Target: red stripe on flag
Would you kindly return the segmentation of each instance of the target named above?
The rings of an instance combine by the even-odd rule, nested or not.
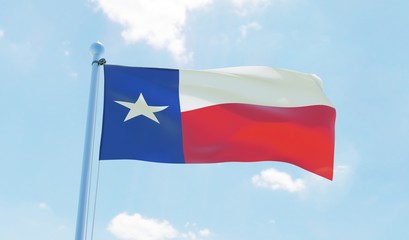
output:
[[[329,106],[321,105],[298,107],[276,107],[258,106],[246,104],[222,104],[185,112],[182,113],[183,146],[186,163],[246,162],[263,161],[278,161],[290,163],[332,180],[333,172],[334,140],[335,109]]]

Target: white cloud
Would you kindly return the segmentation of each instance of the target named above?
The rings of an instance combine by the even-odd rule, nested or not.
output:
[[[180,232],[171,225],[168,221],[164,220],[160,220],[149,218],[144,217],[139,214],[135,214],[131,215],[127,213],[120,213],[111,220],[108,226],[108,231],[112,233],[116,238],[123,240],[154,240],[179,239],[198,240],[204,237],[207,237],[211,235],[211,231],[207,229],[203,229],[196,232],[194,231],[189,231],[185,233]],[[188,223],[188,227],[192,226],[197,224],[193,224]]]
[[[256,11],[269,5],[274,1],[272,0],[231,0],[238,13],[241,15],[246,15],[252,12]]]
[[[286,2],[289,0],[231,0],[231,2],[235,8],[238,14],[242,16],[248,15],[248,14],[256,12],[268,7],[273,4]]]
[[[193,53],[187,50],[185,44],[185,37],[183,31],[186,23],[187,13],[190,11],[202,8],[212,2],[212,0],[182,0],[174,1],[152,0],[93,0],[98,3],[98,7],[107,15],[109,19],[117,23],[121,24],[124,29],[122,32],[122,36],[127,43],[135,43],[139,41],[144,41],[155,48],[168,50],[178,62],[185,63],[191,60]]]
[[[0,39],[3,38],[5,33],[4,34],[4,30],[0,29]]]
[[[350,173],[351,172],[351,168],[347,165],[337,165],[339,166],[335,166],[334,170],[334,174],[339,174],[346,175]]]
[[[43,209],[47,209],[48,207],[48,205],[46,203],[42,202],[37,205],[39,207],[37,208]]]
[[[162,221],[154,219],[146,218],[138,214],[130,215],[126,213],[121,213],[112,219],[108,226],[108,230],[116,237],[120,239],[127,240],[156,240],[173,239],[178,236],[178,231],[172,227],[172,225],[167,221]]]
[[[197,225],[197,223],[194,223],[186,222],[184,226],[187,227],[196,227]]]
[[[265,188],[269,188],[273,190],[284,190],[290,192],[295,192],[303,190],[305,188],[305,184],[303,180],[299,179],[295,179],[293,180],[291,176],[287,173],[278,171],[273,168],[263,170],[260,174],[253,176],[252,179],[253,184],[257,187]]]
[[[232,2],[236,7],[240,7],[251,6],[262,6],[268,4],[272,2],[272,0],[232,0]]]
[[[69,48],[70,50],[70,45],[71,45],[70,41],[64,41],[62,42],[63,52],[64,56],[68,57],[71,54]]]
[[[187,231],[189,232],[180,234],[180,238],[182,239],[193,240],[200,240],[204,238],[202,237],[208,237],[212,234],[211,233],[208,229],[202,229],[204,230],[200,230],[196,233],[192,231]]]
[[[211,234],[210,230],[208,229],[204,229],[199,231],[199,236],[206,237],[210,236]]]
[[[252,22],[247,24],[246,24],[239,27],[241,38],[245,38],[247,35],[249,30],[260,30],[262,28],[260,24],[257,22]]]
[[[183,239],[196,240],[197,238],[196,234],[190,231],[189,232],[181,234],[181,238]]]

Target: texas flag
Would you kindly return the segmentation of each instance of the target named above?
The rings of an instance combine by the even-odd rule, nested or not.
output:
[[[129,159],[168,163],[201,163],[279,161],[293,164],[328,179],[332,179],[333,173],[335,109],[323,93],[321,80],[315,75],[268,67],[238,67],[207,70],[203,71],[132,67],[104,65],[105,82],[103,124],[100,151],[100,160]]]

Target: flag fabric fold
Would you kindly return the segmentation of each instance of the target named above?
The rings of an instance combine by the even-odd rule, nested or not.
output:
[[[169,163],[203,163],[277,161],[290,163],[331,180],[333,173],[335,109],[323,93],[321,80],[315,75],[268,67],[239,67],[207,70],[203,71],[132,67],[105,65],[104,70],[105,85],[103,122],[100,152],[100,160],[127,159]]]

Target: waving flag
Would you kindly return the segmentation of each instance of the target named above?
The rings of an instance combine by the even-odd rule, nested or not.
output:
[[[205,70],[201,71],[131,67],[104,65],[105,85],[103,123],[100,151],[100,160],[123,159],[131,159],[155,162],[172,163],[200,163],[278,161],[290,163],[329,179],[333,177],[334,130],[336,111],[323,93],[321,80],[314,75],[267,67],[242,67]]]

